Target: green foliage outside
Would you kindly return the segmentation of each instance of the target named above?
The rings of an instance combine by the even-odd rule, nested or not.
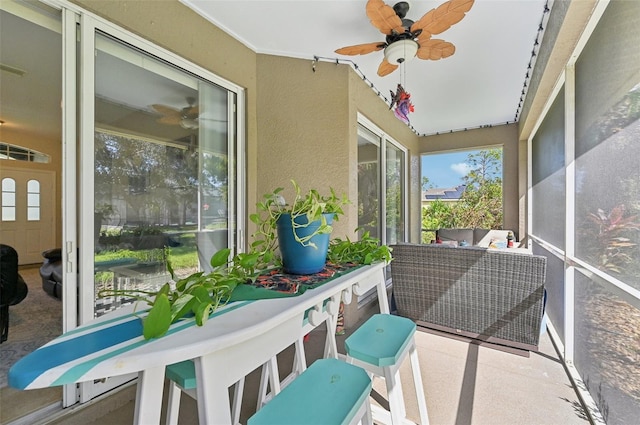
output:
[[[466,189],[459,201],[454,203],[437,200],[422,209],[422,229],[431,230],[422,232],[422,243],[428,243],[435,238],[435,230],[441,228],[480,228],[501,229],[503,224],[502,160],[502,149],[487,149],[468,155],[467,162],[470,166],[470,170],[467,175],[462,178],[462,183],[466,185]],[[423,186],[428,185],[428,179],[423,178]]]

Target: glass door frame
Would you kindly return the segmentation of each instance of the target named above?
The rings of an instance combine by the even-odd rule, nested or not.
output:
[[[409,166],[409,156],[408,149],[391,137],[365,116],[358,112],[357,119],[358,124],[373,134],[378,138],[379,162],[379,198],[379,228],[380,240],[382,244],[387,244],[386,225],[386,207],[387,185],[386,178],[387,164],[386,149],[389,144],[403,153],[402,197],[403,219],[403,227],[404,237],[402,242],[407,242],[409,237],[409,201],[408,190],[409,178],[408,174]]]
[[[65,281],[63,327],[65,332],[94,319],[95,285],[80,285],[80,282],[93,282],[94,259],[92,250],[77,248],[94,246],[93,208],[81,208],[85,205],[94,205],[94,139],[95,135],[94,86],[95,68],[94,64],[95,36],[98,31],[118,39],[143,51],[182,68],[189,72],[235,93],[236,102],[234,110],[235,126],[229,137],[229,152],[235,152],[234,178],[235,206],[237,231],[233,235],[237,249],[242,250],[245,201],[244,190],[245,185],[243,172],[237,172],[244,168],[245,122],[245,93],[244,89],[122,28],[63,0],[52,0],[46,2],[63,9],[63,208],[63,256]],[[63,407],[69,406],[79,402],[83,403],[130,380],[133,377],[117,377],[101,382],[88,382],[76,385],[67,385],[64,390]]]

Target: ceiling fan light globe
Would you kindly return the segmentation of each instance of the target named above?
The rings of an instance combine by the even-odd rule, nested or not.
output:
[[[180,125],[182,128],[190,130],[198,128],[199,124],[197,120],[186,118],[185,118],[180,121]]]
[[[384,54],[385,58],[389,63],[394,64],[400,64],[406,61],[413,59],[416,55],[418,48],[418,43],[413,40],[407,39],[405,40],[399,40],[392,43],[384,49]]]

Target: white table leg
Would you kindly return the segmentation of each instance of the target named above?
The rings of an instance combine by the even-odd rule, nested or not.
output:
[[[198,417],[200,424],[232,424],[228,386],[220,382],[216,382],[217,376],[223,375],[222,371],[216,371],[216,361],[204,361],[200,358],[194,359],[196,372]]]
[[[138,376],[137,390],[134,417],[134,425],[150,424],[152,423],[156,424],[160,423],[163,390],[164,386],[165,367],[161,366],[141,371]]]

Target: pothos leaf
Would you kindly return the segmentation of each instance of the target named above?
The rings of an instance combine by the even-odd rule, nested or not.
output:
[[[197,286],[199,287],[195,287],[191,294],[198,300],[198,303],[202,303],[211,302],[211,298],[208,291],[205,287],[201,286]]]
[[[190,294],[182,294],[174,303],[171,309],[171,321],[172,323],[181,318],[188,313],[191,312],[194,305],[197,300]]]
[[[211,258],[210,262],[211,266],[215,269],[224,265],[228,262],[231,251],[229,248],[225,248],[216,252]]]
[[[159,337],[165,334],[168,330],[171,324],[171,308],[169,300],[165,293],[159,293],[156,297],[153,306],[150,310],[148,316],[144,319],[143,326],[143,335],[145,339],[149,339]]]
[[[196,324],[199,326],[203,326],[206,322],[211,312],[212,308],[212,304],[209,300],[209,302],[201,302],[196,306],[195,313]]]

